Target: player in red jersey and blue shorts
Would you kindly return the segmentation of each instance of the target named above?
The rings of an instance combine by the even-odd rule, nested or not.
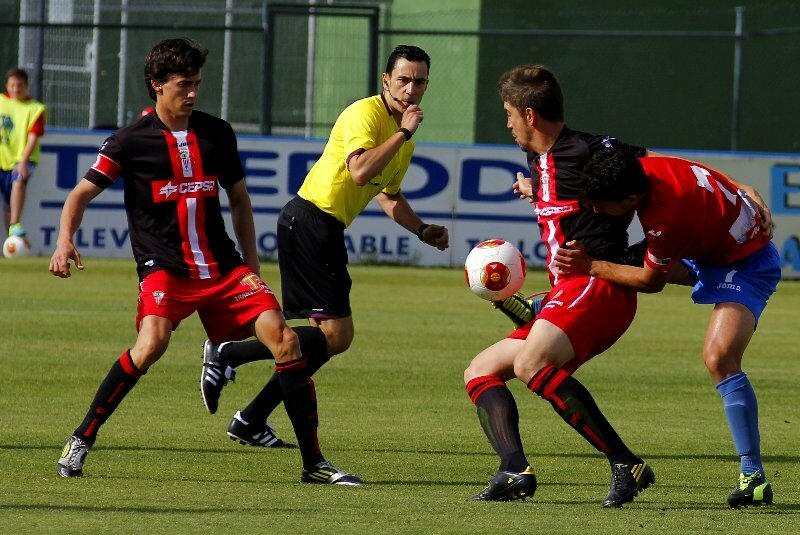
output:
[[[70,277],[70,260],[79,270],[84,267],[73,239],[89,203],[107,188],[122,179],[131,242],[140,282],[136,328],[139,335],[133,347],[123,352],[100,385],[84,419],[68,439],[58,462],[58,474],[64,477],[81,477],[87,452],[95,442],[99,430],[138,381],[167,350],[171,334],[185,318],[197,311],[211,341],[219,342],[255,336],[273,352],[285,406],[297,437],[303,464],[302,482],[360,485],[362,480],[332,466],[322,455],[317,436],[317,406],[314,385],[309,376],[307,356],[301,353],[297,335],[287,324],[274,294],[260,278],[251,204],[233,130],[227,122],[194,109],[208,50],[187,39],[168,39],[154,46],[145,62],[145,83],[156,110],[115,133],[103,143],[95,163],[67,197],[62,211],[57,246],[50,262],[50,272],[62,278]],[[234,230],[242,255],[225,230],[219,199],[219,187],[227,192]]]
[[[552,287],[542,301],[542,309],[532,320],[475,356],[463,374],[467,392],[475,406],[482,429],[500,459],[499,471],[486,488],[472,497],[477,501],[498,501],[526,499],[536,491],[536,477],[525,455],[520,437],[518,408],[506,382],[516,376],[534,393],[549,402],[559,416],[609,461],[611,472],[611,485],[602,507],[618,507],[630,501],[655,481],[654,473],[644,460],[629,449],[606,418],[588,390],[573,374],[579,366],[606,350],[626,331],[635,316],[637,295],[635,291],[587,275],[565,276],[554,271],[553,257],[559,246],[571,240],[582,239],[597,257],[622,262],[629,257],[627,228],[630,221],[595,213],[581,205],[578,193],[582,170],[592,153],[614,147],[637,156],[646,154],[646,149],[623,144],[611,137],[594,135],[569,129],[564,122],[563,97],[557,80],[550,70],[540,65],[524,65],[507,72],[499,80],[499,90],[507,116],[507,126],[518,145],[527,155],[531,178],[518,174],[514,189],[517,194],[533,203],[542,240],[547,246],[547,266]]]
[[[691,296],[696,304],[714,304],[703,350],[705,364],[720,395],[740,462],[739,482],[726,501],[733,508],[772,503],[773,494],[762,464],[756,395],[741,365],[743,356],[770,295],[775,292],[781,276],[780,257],[770,238],[771,216],[763,201],[753,188],[735,183],[728,177],[705,165],[677,158],[659,157],[637,158],[619,151],[604,151],[593,155],[581,185],[582,196],[595,212],[625,218],[637,213],[649,242],[643,267],[631,266],[594,258],[579,240],[569,242],[557,252],[554,263],[557,273],[568,276],[587,274],[633,290],[652,293],[661,291],[667,282],[669,270],[680,261],[695,271],[698,280]]]

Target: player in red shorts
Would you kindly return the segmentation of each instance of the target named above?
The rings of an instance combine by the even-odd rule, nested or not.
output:
[[[552,265],[553,255],[559,246],[569,240],[583,239],[598,257],[619,261],[629,257],[627,227],[630,221],[594,213],[581,207],[578,196],[581,171],[593,152],[615,146],[634,155],[645,155],[646,149],[623,144],[607,136],[597,136],[568,129],[564,122],[562,92],[553,72],[540,65],[524,65],[511,70],[500,77],[499,90],[507,116],[507,126],[521,149],[527,154],[532,180],[518,174],[514,192],[533,201],[543,242],[548,246],[547,264],[552,288],[542,301],[542,309],[534,319],[477,355],[464,373],[467,392],[475,405],[482,428],[501,461],[498,473],[484,490],[472,497],[476,500],[499,501],[525,499],[536,491],[536,477],[524,453],[520,437],[517,405],[505,382],[515,377],[523,381],[531,391],[549,402],[561,418],[608,459],[611,469],[611,487],[602,503],[603,507],[619,507],[655,481],[653,471],[642,459],[628,448],[605,417],[589,392],[572,374],[583,363],[610,347],[628,328],[636,311],[636,292],[586,275],[564,277],[555,272]]]
[[[773,494],[762,463],[756,394],[741,366],[743,356],[770,295],[775,292],[781,275],[780,257],[770,238],[771,216],[757,192],[750,187],[737,184],[724,175],[702,164],[677,158],[655,157],[638,159],[616,151],[603,151],[593,156],[581,186],[583,198],[596,212],[625,217],[637,212],[648,240],[644,266],[628,266],[593,258],[580,241],[570,242],[556,253],[555,263],[558,274],[588,274],[631,289],[651,293],[662,291],[671,268],[682,260],[695,271],[698,281],[691,294],[695,304],[714,304],[703,350],[705,364],[722,399],[724,409],[740,461],[739,482],[726,501],[733,508],[773,503]]]
[[[287,325],[275,296],[258,275],[259,270],[252,211],[233,129],[227,122],[194,109],[207,49],[187,39],[168,39],[154,46],[145,62],[145,83],[151,98],[156,102],[155,111],[113,134],[104,143],[94,164],[65,200],[56,249],[50,261],[50,272],[62,278],[70,277],[70,261],[83,270],[81,258],[72,239],[90,202],[119,179],[123,179],[130,237],[140,282],[136,327],[139,335],[133,347],[123,352],[100,385],[84,419],[68,439],[58,462],[58,474],[64,477],[81,477],[87,452],[95,442],[99,430],[146,371],[165,353],[173,330],[196,310],[210,339],[217,342],[256,336],[273,352],[286,409],[297,436],[303,464],[302,482],[360,485],[361,479],[335,468],[322,456],[317,437],[317,406],[314,385],[308,373],[307,355],[301,354],[297,336]],[[219,187],[227,190],[234,230],[243,255],[239,255],[225,228],[219,201]]]

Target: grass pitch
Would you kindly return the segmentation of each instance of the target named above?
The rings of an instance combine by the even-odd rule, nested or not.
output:
[[[334,463],[365,478],[368,484],[357,489],[301,484],[298,450],[268,450],[238,446],[224,435],[230,416],[253,396],[273,370],[268,362],[240,367],[237,382],[225,388],[217,415],[206,415],[198,391],[203,330],[194,316],[174,332],[169,352],[142,379],[101,432],[87,459],[84,479],[63,480],[55,472],[62,443],[80,421],[98,385],[118,354],[133,343],[137,282],[132,261],[86,259],[86,270],[62,281],[47,273],[48,258],[0,259],[0,404],[3,410],[0,431],[0,532],[5,533],[603,533],[800,533],[800,358],[800,283],[784,281],[770,303],[745,358],[745,368],[759,396],[763,453],[776,498],[773,507],[732,511],[724,504],[739,471],[719,398],[704,369],[700,351],[710,308],[692,305],[686,288],[670,287],[660,295],[641,295],[638,317],[620,343],[576,372],[629,445],[655,468],[657,483],[619,511],[599,508],[610,481],[606,461],[559,419],[547,404],[514,382],[511,386],[520,406],[522,438],[539,480],[537,495],[523,503],[474,503],[466,499],[486,484],[498,466],[463,388],[462,373],[473,355],[511,330],[509,321],[467,290],[459,270],[352,266],[355,342],[348,352],[335,358],[315,376],[320,409],[320,436],[325,453]],[[280,408],[271,419],[284,439],[293,438],[286,414]],[[525,289],[531,292],[546,287],[544,273],[530,272]],[[277,265],[264,264],[263,277],[276,289]]]

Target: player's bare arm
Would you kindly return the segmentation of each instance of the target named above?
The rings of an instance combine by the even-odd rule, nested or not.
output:
[[[233,228],[245,264],[256,274],[260,274],[260,266],[257,251],[255,232],[251,201],[244,180],[239,180],[227,191],[231,212]]]
[[[29,133],[26,145],[21,158],[16,167],[20,178],[25,183],[31,175],[29,165],[29,159],[35,148],[39,136],[34,133]]]
[[[400,193],[393,195],[389,195],[381,191],[375,198],[376,201],[385,213],[393,220],[411,232],[416,234],[423,224],[423,222],[410,206],[404,196]],[[426,225],[420,236],[423,242],[436,248],[443,251],[449,247],[449,235],[446,227],[434,224]]]
[[[60,227],[55,250],[50,260],[49,269],[53,275],[63,278],[71,277],[70,260],[74,261],[75,267],[80,270],[84,269],[79,252],[73,243],[73,236],[79,227],[86,209],[91,200],[101,193],[102,189],[86,179],[82,179],[70,193],[65,201],[60,220]]]
[[[348,168],[354,182],[359,186],[363,186],[367,184],[382,171],[406,140],[406,134],[399,129],[402,128],[406,129],[413,135],[416,131],[423,118],[422,109],[416,104],[411,104],[404,110],[397,132],[382,144],[352,157],[348,163]]]
[[[597,260],[589,256],[584,246],[579,241],[570,241],[563,247],[559,248],[553,258],[555,267],[558,273],[564,275],[570,275],[587,274],[619,285],[631,288],[643,293],[659,293],[669,280],[669,272],[658,272],[647,266],[641,267],[632,266]]]

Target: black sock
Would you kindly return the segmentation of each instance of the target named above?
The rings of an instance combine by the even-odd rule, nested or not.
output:
[[[307,371],[310,377],[329,360],[327,353],[327,340],[321,329],[309,326],[293,327],[299,339],[301,354],[307,358]],[[247,407],[241,410],[242,417],[249,422],[265,422],[274,409],[283,401],[283,396],[278,375],[276,371],[263,388],[250,403]]]
[[[529,463],[524,453],[519,432],[519,418],[517,406],[513,396],[503,380],[497,376],[483,376],[471,380],[467,385],[467,392],[477,409],[478,418],[490,444],[501,459],[500,470],[515,472],[522,472],[528,467]]]
[[[74,432],[73,435],[83,439],[90,447],[94,444],[98,430],[108,419],[144,373],[137,369],[131,358],[129,350],[124,352],[111,368],[99,387],[83,421]]]
[[[255,338],[254,340],[226,343],[219,349],[220,363],[234,368],[250,362],[265,360],[274,360],[274,356],[268,348]],[[301,353],[305,356],[318,355],[327,355],[327,341],[321,329],[309,326],[292,327],[298,336],[301,348]]]
[[[527,385],[530,390],[550,402],[556,412],[595,448],[606,456],[611,463],[631,463],[640,459],[630,451],[605,417],[586,388],[567,372],[548,365],[537,373]]]
[[[257,339],[250,340],[231,342],[226,343],[219,349],[220,363],[235,368],[247,363],[263,360],[274,360],[274,357],[268,348]]]
[[[287,362],[276,364],[276,372],[278,376],[283,394],[285,408],[293,426],[300,450],[304,469],[311,469],[317,464],[324,460],[317,437],[318,420],[316,394],[314,384],[308,373],[306,357]]]

